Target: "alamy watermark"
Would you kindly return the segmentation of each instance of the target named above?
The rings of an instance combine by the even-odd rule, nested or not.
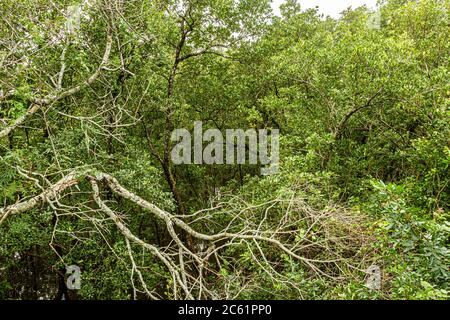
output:
[[[225,137],[219,129],[209,129],[203,132],[203,123],[199,121],[194,122],[193,139],[190,132],[186,129],[175,129],[171,135],[171,142],[178,142],[173,148],[171,152],[171,158],[174,164],[258,164],[262,165],[261,172],[262,175],[269,175],[277,172],[279,163],[279,129],[274,129],[270,130],[264,129],[248,129],[245,131],[242,129],[229,129],[225,130]],[[204,142],[207,144],[204,148]]]
[[[381,29],[381,12],[378,10],[369,14],[369,16],[366,23],[368,28],[377,30]]]
[[[69,275],[66,282],[67,289],[72,290],[79,290],[81,287],[81,272],[80,267],[79,267],[75,265],[71,265],[66,267],[66,275],[69,274]]]
[[[366,287],[370,289],[371,290],[380,290],[381,288],[381,268],[377,265],[371,265],[367,270],[366,272],[368,276],[367,275],[366,283]]]

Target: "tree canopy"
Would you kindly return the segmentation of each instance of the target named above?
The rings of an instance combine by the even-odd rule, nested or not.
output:
[[[0,13],[0,299],[104,299],[448,299],[449,282],[450,136],[450,25],[448,0],[380,0],[376,12],[364,7],[345,10],[338,20],[323,16],[315,9],[303,10],[300,3],[290,0],[281,6],[281,17],[272,13],[269,0],[1,0]],[[195,121],[201,121],[204,129],[280,130],[278,172],[261,176],[261,164],[175,164],[171,158],[173,130],[181,128],[193,133]],[[66,266],[75,265],[81,269],[81,286],[78,291],[67,288]],[[381,283],[375,287],[367,285],[371,267],[381,271]]]

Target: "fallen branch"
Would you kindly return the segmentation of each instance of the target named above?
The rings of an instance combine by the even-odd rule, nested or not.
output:
[[[319,266],[334,264],[340,270],[339,264],[350,266],[346,259],[342,258],[332,248],[333,243],[340,240],[327,232],[327,238],[322,242],[311,243],[306,238],[311,229],[332,216],[328,213],[320,214],[313,212],[303,219],[312,219],[310,226],[303,238],[295,237],[294,243],[289,243],[289,234],[297,235],[299,231],[293,227],[299,220],[288,223],[291,210],[287,211],[276,230],[262,230],[263,223],[267,218],[267,212],[277,202],[271,202],[269,206],[265,211],[265,218],[253,227],[241,215],[258,207],[249,205],[234,216],[230,223],[219,232],[212,234],[207,234],[200,232],[179,217],[168,212],[143,199],[125,188],[113,177],[108,174],[89,171],[73,171],[46,189],[40,194],[34,197],[0,209],[0,224],[9,216],[30,210],[44,203],[49,203],[56,211],[58,206],[63,206],[64,212],[70,207],[61,205],[59,201],[67,189],[84,181],[89,181],[92,188],[92,197],[101,212],[105,213],[114,224],[126,240],[143,248],[162,263],[170,273],[172,280],[174,298],[193,299],[195,295],[198,299],[217,296],[207,285],[204,274],[211,273],[219,275],[219,270],[215,269],[220,266],[220,252],[230,245],[239,245],[256,246],[256,251],[259,255],[249,249],[255,262],[266,274],[270,274],[274,281],[282,281],[299,290],[301,289],[290,281],[281,273],[271,266],[269,259],[262,246],[263,243],[272,247],[278,252],[302,263],[315,275],[337,280],[341,277],[326,272]],[[163,221],[173,242],[164,247],[159,247],[146,242],[133,234],[121,217],[101,199],[100,183],[119,196],[150,212]],[[136,272],[146,295],[152,299],[159,298],[147,288],[141,272],[134,259],[131,244],[127,244],[128,251],[131,263],[131,278]],[[194,252],[185,245],[178,234],[180,230],[190,235],[204,248]],[[313,245],[318,250],[327,253],[327,258],[314,258],[304,254],[311,250]],[[94,223],[100,221],[91,214],[86,217]],[[210,257],[215,257],[217,262],[216,267],[210,264]],[[262,256],[262,261],[258,260],[256,256]],[[205,244],[208,249],[204,252]],[[98,211],[91,208],[92,212]],[[288,208],[292,208],[291,202]]]

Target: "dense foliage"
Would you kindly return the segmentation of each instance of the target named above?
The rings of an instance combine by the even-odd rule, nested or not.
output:
[[[450,25],[448,0],[381,0],[376,13],[364,7],[344,11],[338,20],[320,16],[316,10],[304,10],[293,0],[282,5],[280,18],[272,14],[268,0],[154,0],[150,1],[90,0],[1,0],[0,9],[0,203],[0,299],[53,299],[70,298],[87,299],[178,298],[277,299],[447,299],[450,280],[449,264],[450,156]],[[193,129],[194,121],[202,121],[205,128],[280,129],[280,161],[278,174],[261,177],[258,165],[174,165],[170,158],[170,133],[177,128]],[[168,221],[132,197],[125,197],[106,177],[94,182],[103,172],[116,179],[124,189],[173,216],[175,237]],[[37,204],[17,211],[15,207],[42,193],[75,171],[80,175],[68,186],[46,194]],[[81,290],[69,292],[65,286],[66,265],[79,265],[82,272]],[[381,288],[367,288],[367,268],[373,265],[381,267]],[[239,235],[210,240],[190,232],[177,220],[177,216],[201,234],[214,235],[225,231]],[[164,253],[175,271],[150,249],[150,245]],[[123,222],[136,238],[119,227]],[[183,282],[192,292],[183,292]]]

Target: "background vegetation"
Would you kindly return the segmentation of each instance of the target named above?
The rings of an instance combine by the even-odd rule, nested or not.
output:
[[[322,17],[314,10],[303,11],[297,2],[289,0],[281,8],[281,17],[273,16],[268,0],[154,0],[150,1],[90,0],[1,0],[0,9],[0,299],[90,299],[219,299],[447,299],[449,287],[450,131],[449,0],[380,0],[378,13],[370,12],[364,7],[345,11],[339,20]],[[170,132],[177,127],[192,130],[194,121],[203,121],[204,128],[275,128],[281,130],[279,173],[261,177],[257,165],[172,165],[170,158]],[[83,283],[79,291],[68,291],[65,285],[65,265],[80,265]],[[366,288],[367,270],[372,264],[381,267],[381,289]]]

